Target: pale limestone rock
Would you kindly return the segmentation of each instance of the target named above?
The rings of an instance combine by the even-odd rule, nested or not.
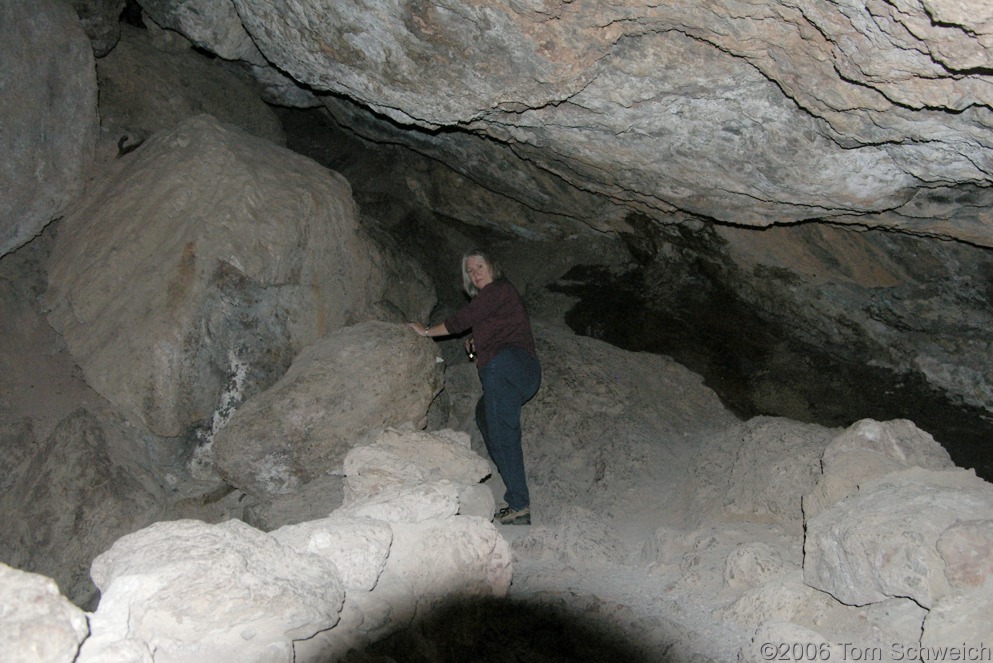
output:
[[[457,483],[470,485],[477,484],[491,473],[487,461],[471,450],[469,434],[448,429],[435,432],[421,432],[386,429],[376,437],[372,444],[357,447],[348,454],[344,461],[344,471],[347,476],[345,502],[359,501],[388,489],[406,484],[446,479]]]
[[[915,467],[937,470],[952,469],[954,465],[945,449],[928,433],[919,429],[913,422],[906,420],[879,421],[865,419],[855,423],[838,436],[825,448],[821,459],[822,475],[814,488],[803,497],[804,517],[808,519],[842,499],[857,492],[861,483],[877,479],[890,472]]]
[[[157,661],[272,662],[293,660],[293,642],[334,626],[346,595],[335,565],[316,555],[300,554],[278,543],[274,538],[236,520],[217,525],[188,520],[156,524],[121,539],[93,562],[92,575],[104,594],[90,624],[94,635],[82,647],[79,663],[95,663],[106,660],[104,653],[147,645]]]
[[[601,513],[631,509],[632,503],[623,490],[631,486],[653,487],[672,454],[688,453],[694,442],[723,430],[738,421],[697,375],[667,357],[646,353],[630,353],[601,341],[536,321],[533,326],[538,354],[542,363],[542,385],[535,397],[524,406],[522,414],[523,448],[534,519],[546,505],[576,504]],[[634,506],[650,506],[658,497],[658,491],[652,491]],[[667,440],[674,448],[659,453],[659,440]],[[471,399],[458,401],[465,407],[475,407]]]
[[[157,524],[122,539],[93,563],[92,575],[105,594],[93,619],[94,635],[85,645],[79,663],[151,662],[150,650],[156,661],[254,661],[339,660],[351,649],[360,648],[409,626],[414,618],[452,601],[505,596],[512,578],[511,548],[488,519],[459,515],[458,484],[449,479],[421,482],[419,473],[410,471],[410,480],[370,494],[320,520],[285,526],[267,535],[235,520],[217,526],[189,520]],[[423,467],[435,471],[445,443],[469,466],[464,437],[450,432],[435,436],[436,454],[425,454]],[[386,431],[386,437],[418,439],[416,432]],[[447,472],[479,479],[453,466]]]
[[[760,416],[730,427],[700,447],[699,460],[694,467],[694,476],[699,486],[695,499],[695,511],[724,519],[778,524],[796,533],[801,532],[803,527],[802,496],[813,488],[819,476],[819,458],[836,431],[822,426],[797,422],[784,418]]]
[[[354,503],[346,503],[334,514],[354,518],[368,518],[392,522],[418,522],[454,516],[460,512],[460,485],[447,480],[439,480],[415,484],[393,487],[375,495]]]
[[[943,560],[945,576],[952,588],[958,590],[970,590],[987,584],[993,577],[993,519],[958,521],[946,529],[939,537],[935,547]]]
[[[493,491],[488,485],[481,484],[471,485],[460,484],[458,496],[459,502],[459,515],[476,516],[490,519],[496,510],[496,502]]]
[[[839,502],[808,521],[804,552],[804,579],[809,585],[831,594],[847,605],[861,605],[884,600],[888,597],[910,597],[924,607],[931,607],[944,596],[955,593],[946,574],[945,560],[938,550],[938,541],[949,527],[960,521],[985,520],[993,508],[993,487],[966,470],[934,471],[917,468],[890,473],[876,482],[863,485],[859,493]],[[955,545],[946,538],[945,555],[959,563],[969,559],[971,551],[961,548],[961,543],[976,546],[977,553],[989,544],[985,537],[960,537],[953,533]]]
[[[436,605],[454,596],[467,597],[504,597],[509,587],[512,576],[512,558],[510,546],[492,523],[485,519],[470,516],[423,520],[416,523],[391,522],[394,540],[386,569],[409,584],[418,598],[418,608]]]
[[[313,638],[297,643],[295,650],[298,661],[345,661],[350,650],[361,651],[369,645],[410,626],[418,610],[419,600],[414,588],[405,580],[387,570],[381,575],[376,588],[373,592],[351,591],[342,610],[340,623],[333,629],[316,634]]]
[[[0,642],[0,663],[74,663],[80,645],[90,633],[85,613],[61,595],[55,582],[47,577],[18,570],[0,562]]]
[[[829,609],[829,599],[804,583],[802,571],[797,570],[775,577],[769,581],[748,590],[731,603],[716,610],[714,614],[718,618],[730,621],[739,625],[755,625],[770,621],[792,621],[802,610],[810,608],[811,603],[820,602],[825,609]]]
[[[513,542],[515,554],[538,561],[558,560],[568,564],[590,568],[602,565],[614,565],[627,563],[630,553],[623,540],[609,523],[597,513],[576,505],[570,505],[544,519],[538,519],[532,514],[532,527]]]
[[[993,622],[993,582],[987,582],[984,586],[975,587],[963,592],[941,598],[933,605],[924,622],[924,630],[920,643],[927,651],[925,660],[981,660],[993,658],[993,645],[990,641],[990,626]]]
[[[670,527],[664,526],[655,529],[643,544],[639,556],[639,561],[648,565],[659,563],[673,563],[689,549],[689,534],[685,531]]]
[[[358,590],[365,591],[373,590],[386,564],[393,538],[390,526],[382,521],[340,517],[331,517],[294,525],[285,526],[271,532],[272,536],[282,544],[298,552],[319,555],[334,563],[340,575],[346,591]]]
[[[756,630],[751,640],[739,653],[738,663],[765,663],[771,660],[804,661],[842,659],[841,647],[835,649],[833,644],[819,632],[805,626],[786,620],[770,620],[760,625]]]
[[[245,403],[215,437],[213,448],[216,470],[230,483],[251,494],[265,495],[291,492],[313,478],[339,469],[350,449],[361,442],[363,436],[384,427],[423,421],[430,403],[443,386],[443,366],[437,359],[433,344],[399,323],[367,322],[334,331],[301,352],[285,375],[268,390]]]
[[[793,591],[785,590],[791,583],[774,582],[750,591],[724,610],[741,624],[755,629],[755,636],[740,652],[739,661],[791,660],[795,661],[828,660],[883,660],[881,652],[889,652],[893,643],[915,643],[920,640],[921,626],[927,611],[908,599],[893,599],[861,608],[842,605],[824,594],[803,585],[792,584]]]
[[[739,589],[758,586],[778,576],[788,573],[797,569],[796,565],[789,562],[781,552],[768,543],[757,541],[743,544],[730,553],[726,558],[723,576],[725,584],[729,587]]]
[[[417,615],[431,616],[433,609],[466,600],[470,603],[491,597],[504,598],[510,583],[512,571],[511,551],[507,543],[487,518],[455,516],[454,510],[435,517],[389,521],[393,538],[386,564],[371,591],[352,590],[348,592],[340,623],[333,629],[299,644],[296,651],[299,660],[340,660],[349,649],[362,647],[410,626]],[[404,495],[393,489],[375,497],[380,500],[377,509],[391,516],[406,507],[388,507],[390,502],[409,502],[416,492],[432,484],[419,484]],[[352,509],[344,507],[333,514],[330,520],[341,523],[370,522],[356,519],[349,512],[362,512],[361,504]]]

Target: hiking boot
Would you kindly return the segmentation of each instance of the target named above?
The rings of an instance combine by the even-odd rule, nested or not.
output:
[[[531,525],[530,507],[528,507],[518,510],[513,510],[508,506],[501,509],[494,514],[494,519],[497,523],[507,525]]]

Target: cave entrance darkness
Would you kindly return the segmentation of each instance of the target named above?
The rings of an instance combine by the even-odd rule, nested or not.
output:
[[[666,309],[646,305],[641,273],[636,269],[617,276],[603,268],[586,266],[574,268],[550,289],[579,299],[566,316],[566,323],[578,334],[594,337],[624,349],[667,355],[700,375],[732,412],[744,419],[762,415],[778,416],[831,427],[845,427],[865,417],[878,420],[909,419],[943,445],[958,466],[972,468],[986,481],[993,481],[993,455],[990,451],[993,423],[985,410],[955,402],[929,384],[921,374],[900,374],[884,368],[847,360],[798,340],[788,327],[765,320],[725,290],[698,289],[695,296],[675,297]]]

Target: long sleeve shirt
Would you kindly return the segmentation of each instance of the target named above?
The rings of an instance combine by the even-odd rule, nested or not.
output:
[[[537,358],[530,321],[518,291],[508,280],[502,278],[485,285],[468,304],[443,322],[449,333],[458,334],[472,328],[477,369],[481,368],[503,349],[510,346],[520,347]]]

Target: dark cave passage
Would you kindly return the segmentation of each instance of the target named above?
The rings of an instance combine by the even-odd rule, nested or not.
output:
[[[909,419],[941,443],[959,467],[972,468],[987,481],[993,480],[993,420],[984,409],[955,402],[929,384],[921,374],[899,374],[885,368],[852,362],[798,340],[789,328],[766,321],[736,299],[711,290],[705,299],[682,300],[683,307],[664,311],[646,305],[635,275],[613,277],[596,268],[576,268],[552,289],[580,299],[566,316],[566,323],[578,334],[594,337],[624,349],[668,355],[700,375],[734,414],[745,419],[761,415],[779,416],[829,427],[844,427],[866,417],[878,420]]]

